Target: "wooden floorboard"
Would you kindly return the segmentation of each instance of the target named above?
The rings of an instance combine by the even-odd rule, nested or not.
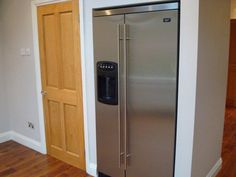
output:
[[[87,175],[84,171],[63,162],[52,157],[47,155],[43,155],[37,152],[19,144],[13,141],[9,141],[4,143],[0,143],[0,177],[92,177]]]
[[[226,111],[225,118],[224,135],[223,139],[222,158],[223,162],[221,171],[219,173],[217,176],[218,177],[236,177],[236,108],[227,108]]]

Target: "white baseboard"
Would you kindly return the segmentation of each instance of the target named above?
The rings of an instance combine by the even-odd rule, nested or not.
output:
[[[12,132],[11,131],[7,131],[9,132],[0,133],[0,143],[6,142],[7,141],[12,140]]]
[[[45,153],[42,148],[41,145],[41,143],[25,136],[16,132],[12,131],[12,140],[27,147],[39,152],[43,154],[45,154]]]
[[[97,165],[93,163],[89,163],[89,164],[86,169],[87,173],[92,176],[97,177]]]
[[[43,154],[46,154],[46,152],[44,148],[42,147],[41,143],[25,136],[16,132],[12,131],[7,131],[9,132],[1,133],[0,134],[0,143],[6,142],[7,141],[12,140],[27,147],[32,149]]]
[[[220,158],[213,167],[210,171],[206,177],[216,177],[216,176],[220,170],[222,166],[222,158]]]

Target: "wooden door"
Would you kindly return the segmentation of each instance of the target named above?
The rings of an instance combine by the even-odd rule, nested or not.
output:
[[[44,102],[44,108],[46,129],[47,149],[49,154],[59,159],[82,169],[85,169],[85,159],[83,125],[83,114],[81,70],[80,43],[78,11],[78,2],[74,0],[66,2],[42,6],[38,7],[38,23],[40,48],[41,68]]]
[[[228,78],[228,82],[227,99],[227,106],[236,107],[236,20],[231,20],[230,40],[230,44],[229,59],[229,63]]]

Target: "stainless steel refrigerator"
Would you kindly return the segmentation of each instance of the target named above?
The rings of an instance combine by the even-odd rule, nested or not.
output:
[[[173,177],[174,170],[176,126],[177,114],[176,116],[177,104],[178,72],[178,58],[179,2],[162,2],[161,3],[105,9],[93,9],[94,45],[94,53],[96,96],[96,121],[97,143],[97,166],[99,177]]]

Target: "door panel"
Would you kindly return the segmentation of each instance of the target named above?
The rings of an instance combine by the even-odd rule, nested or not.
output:
[[[57,45],[56,29],[56,16],[55,14],[49,15],[47,15],[43,16],[43,24],[45,28],[44,29],[44,36],[45,55],[46,75],[47,85],[49,86],[58,88],[59,85],[58,80],[59,82],[58,64],[57,57],[57,53],[56,48],[57,50]]]
[[[60,103],[55,101],[49,100],[48,101],[49,119],[50,119],[49,122],[51,128],[50,131],[51,136],[56,138],[51,139],[51,143],[55,148],[62,149],[62,144],[63,144],[62,140],[62,136],[60,135],[62,132],[62,128],[60,116]]]
[[[74,59],[74,53],[70,51],[75,47],[71,41],[73,41],[73,34],[72,13],[70,12],[65,12],[60,14],[60,19],[61,19],[60,23],[61,29],[62,53],[62,61],[63,83],[63,87],[64,89],[75,90],[75,82]]]
[[[49,154],[59,159],[82,169],[85,169],[83,122],[83,106],[82,102],[80,56],[78,13],[78,1],[75,0],[66,2],[47,5],[38,7],[38,23],[40,48],[41,68],[43,90],[45,91],[44,100],[44,106],[46,129],[47,149]]]
[[[127,76],[127,124],[128,138],[127,143],[128,155],[127,159],[128,163],[127,172],[127,177],[173,177],[174,155],[176,113],[176,95],[177,73],[177,64],[178,24],[178,11],[174,10],[172,11],[163,11],[125,15],[125,21],[128,27],[128,39]]]
[[[77,140],[77,135],[78,135],[80,131],[78,127],[79,127],[78,124],[79,122],[76,121],[76,112],[77,108],[76,105],[74,105],[64,104],[64,115],[65,127],[66,141],[67,147],[66,147],[67,152],[69,152],[75,155],[79,154],[79,143],[75,143]]]
[[[124,175],[123,165],[121,163],[121,168],[119,168],[119,147],[123,151],[124,144],[119,146],[119,141],[122,142],[123,138],[122,130],[119,129],[119,124],[122,124],[122,120],[119,120],[118,113],[119,109],[118,105],[110,105],[99,102],[97,93],[98,89],[96,89],[96,121],[97,143],[97,157],[98,171],[109,176],[116,177],[123,177]],[[120,45],[118,44],[120,39],[118,32],[118,24],[124,24],[124,15],[115,16],[99,17],[94,18],[94,52],[95,64],[94,62],[95,70],[95,85],[99,85],[97,83],[97,62],[102,61],[108,61],[118,63],[118,56],[122,56],[121,49],[119,53],[119,51],[122,47],[121,45],[122,41],[120,41]],[[122,60],[120,57],[120,61]]]

